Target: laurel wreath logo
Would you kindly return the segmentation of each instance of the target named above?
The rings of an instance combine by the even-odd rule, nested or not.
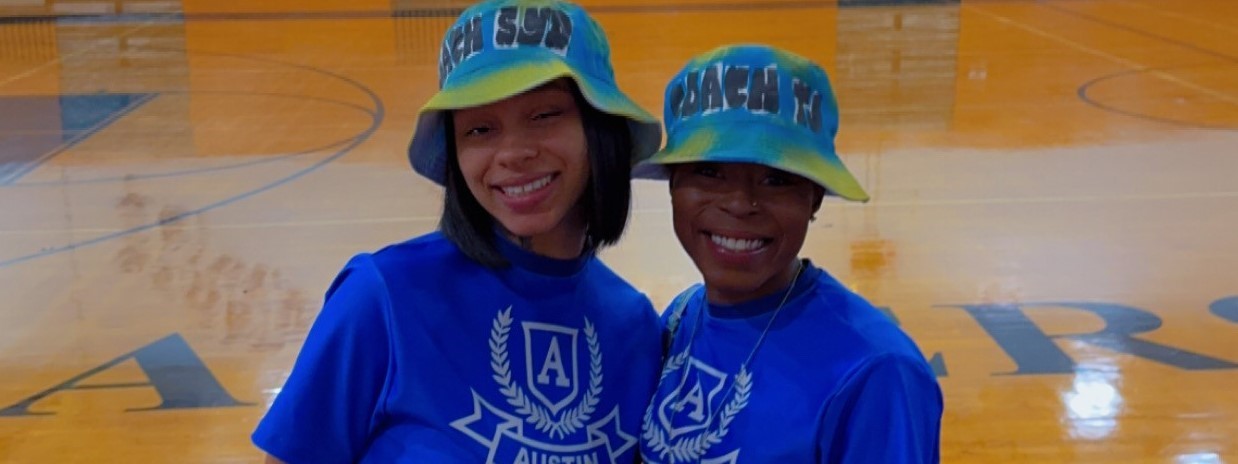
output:
[[[729,431],[728,427],[741,410],[747,405],[752,387],[752,379],[746,368],[742,368],[736,376],[731,399],[719,415],[716,429],[707,427],[706,432],[690,437],[686,436],[672,442],[668,442],[666,431],[653,420],[653,411],[657,406],[655,402],[648,407],[644,419],[642,437],[652,451],[664,460],[669,459],[669,463],[684,462],[697,462],[707,453],[712,446],[720,442]],[[685,351],[668,359],[662,372],[659,384],[671,373],[676,371],[687,362],[689,351]]]
[[[564,411],[557,420],[546,409],[532,401],[521,386],[513,380],[508,355],[508,340],[512,323],[511,306],[498,313],[493,323],[489,342],[491,351],[491,363],[494,373],[493,377],[500,387],[500,391],[506,398],[508,403],[516,409],[516,413],[525,417],[526,421],[534,425],[537,430],[548,434],[553,438],[561,438],[571,434],[584,427],[595,411],[602,391],[602,355],[597,334],[591,322],[586,317],[584,330],[591,358],[590,369],[590,385],[577,406]]]

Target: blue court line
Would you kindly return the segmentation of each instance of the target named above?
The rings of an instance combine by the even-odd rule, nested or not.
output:
[[[1105,111],[1145,120],[1150,121],[1186,127],[1219,130],[1238,130],[1238,127],[1190,122],[1131,112],[1105,104],[1091,98],[1088,93],[1091,87],[1103,81],[1132,74],[1155,71],[1205,66],[1206,65],[1191,65],[1137,70],[1128,70],[1095,78],[1081,85],[1077,90],[1077,97],[1086,104]],[[1036,2],[1039,6],[1071,16],[1112,28],[1128,32],[1168,44],[1178,46],[1199,53],[1233,63],[1238,63],[1238,57],[1230,55],[1191,43],[1167,37],[1123,24],[1103,19],[1084,13],[1041,2]]]
[[[113,113],[86,130],[79,133],[67,141],[62,143],[54,149],[6,174],[0,176],[0,186],[11,184],[53,158],[100,131],[119,119],[131,113],[135,110],[156,97],[158,93],[148,93],[140,97],[125,107]]]
[[[37,252],[0,261],[0,269],[69,251],[78,249],[149,230],[180,221],[193,216],[247,199],[298,179],[334,161],[347,154],[370,137],[377,129],[385,118],[385,107],[381,99],[373,90],[352,78],[330,71],[315,67],[269,59],[230,54],[210,53],[216,56],[225,56],[254,61],[263,62],[300,69],[338,79],[356,88],[368,96],[374,105],[373,111],[375,116],[370,127],[363,131],[362,135],[330,156],[288,176],[253,190],[192,210],[150,223],[90,239],[59,246],[45,248]]]
[[[14,182],[8,184],[0,183],[0,189],[7,188],[72,185],[171,177],[199,174],[234,169],[269,163],[289,158],[317,152],[341,145],[363,135],[359,133],[350,137],[311,149],[237,164],[142,175],[130,175],[68,181]],[[377,116],[372,109],[346,101],[291,94],[256,92],[211,91],[161,91],[159,95],[232,95],[278,97],[300,100],[321,102],[354,109],[373,118]]]
[[[1042,2],[1036,2],[1039,6],[1103,25],[1113,28],[1122,30],[1153,39],[1169,44],[1178,46],[1228,61],[1234,62],[1238,62],[1238,57],[1202,47],[1191,43],[1171,38],[1148,32],[1146,30],[1102,19],[1094,16]]]
[[[362,134],[358,135],[306,150],[274,156],[266,157],[262,159],[234,164],[148,174],[141,174],[69,180],[56,180],[33,182],[18,182],[13,184],[0,186],[0,189],[6,188],[43,187],[62,187],[66,186],[120,182],[198,175],[238,169],[272,163],[319,152],[338,147],[359,138]]]
[[[1218,125],[1179,120],[1134,112],[1116,107],[1092,98],[1088,93],[1094,85],[1110,80],[1131,75],[1160,71],[1201,67],[1210,65],[1191,65],[1189,66],[1181,66],[1127,70],[1102,76],[1086,82],[1077,89],[1077,98],[1089,105],[1105,111],[1138,119],[1190,128],[1214,130],[1238,130],[1238,126]]]
[[[1228,297],[1218,300],[1210,305],[1210,312],[1217,316],[1238,324],[1238,295]]]

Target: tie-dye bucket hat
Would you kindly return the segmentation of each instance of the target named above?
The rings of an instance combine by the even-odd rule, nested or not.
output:
[[[441,185],[446,182],[447,138],[445,119],[449,111],[489,104],[521,93],[560,78],[571,78],[577,85],[586,100],[599,111],[627,118],[633,141],[633,163],[644,160],[654,153],[661,144],[661,127],[657,120],[618,89],[609,57],[609,45],[601,27],[578,5],[558,0],[489,0],[467,8],[448,31],[440,48],[439,71],[439,90],[421,109],[408,155],[415,171]]]
[[[837,104],[826,72],[807,59],[785,51],[761,45],[738,45],[719,48],[692,59],[668,85],[665,96],[664,115],[668,139],[666,147],[634,169],[635,177],[650,179],[666,179],[669,171],[665,165],[696,162],[736,162],[761,164],[802,176],[822,186],[830,194],[852,201],[867,201],[869,196],[839,158],[834,144],[839,122]]]

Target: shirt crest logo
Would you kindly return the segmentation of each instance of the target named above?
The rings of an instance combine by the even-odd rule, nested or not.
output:
[[[524,330],[525,348],[526,384],[534,397],[554,415],[558,413],[579,395],[578,357],[577,340],[578,330],[554,325],[532,322],[523,322],[522,326]],[[592,326],[587,323],[586,328],[592,336],[592,340],[596,343],[596,333],[591,330]],[[590,353],[600,358],[601,353]]]
[[[597,409],[603,389],[603,356],[598,334],[590,319],[584,318],[584,330],[537,322],[522,322],[516,334],[523,337],[524,373],[514,372],[509,348],[515,324],[509,307],[498,313],[492,323],[489,339],[491,377],[508,408],[490,404],[474,388],[473,393],[474,412],[470,416],[454,421],[451,425],[491,449],[487,462],[579,462],[612,463],[634,445],[636,438],[621,431],[618,406],[600,419]],[[533,428],[554,442],[546,443],[529,436],[526,426]]]
[[[669,438],[674,439],[680,435],[704,429],[712,422],[717,397],[724,389],[728,375],[694,358],[689,358],[684,368],[685,372],[679,383],[666,398],[657,405],[658,419],[665,430],[669,431]],[[680,417],[679,426],[674,426],[676,416]]]
[[[649,405],[644,419],[642,437],[646,447],[653,455],[644,457],[649,463],[733,463],[738,458],[739,450],[711,459],[703,457],[729,433],[729,427],[736,417],[748,404],[753,383],[751,374],[742,368],[734,377],[731,387],[727,389],[727,376],[719,370],[690,356],[690,350],[686,350],[666,360],[661,376],[660,385],[672,380],[676,372],[682,377],[666,399]]]

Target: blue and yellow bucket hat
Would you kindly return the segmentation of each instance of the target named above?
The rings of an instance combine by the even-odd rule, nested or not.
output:
[[[667,179],[666,165],[695,162],[737,162],[761,164],[802,176],[822,186],[829,194],[853,201],[867,201],[869,196],[842,162],[834,148],[839,122],[838,107],[827,75],[823,69],[805,58],[785,51],[762,45],[735,45],[720,48],[693,58],[668,85],[665,96],[664,117],[668,138],[666,147],[633,169],[636,177],[650,179]]]
[[[647,159],[661,145],[661,127],[657,120],[618,89],[609,57],[609,45],[601,27],[578,5],[558,0],[487,0],[465,10],[446,34],[440,50],[439,69],[439,90],[421,109],[408,155],[415,171],[441,185],[446,182],[447,138],[445,119],[448,111],[484,105],[510,97],[563,77],[574,80],[586,100],[599,111],[627,118],[633,141],[633,163]]]

